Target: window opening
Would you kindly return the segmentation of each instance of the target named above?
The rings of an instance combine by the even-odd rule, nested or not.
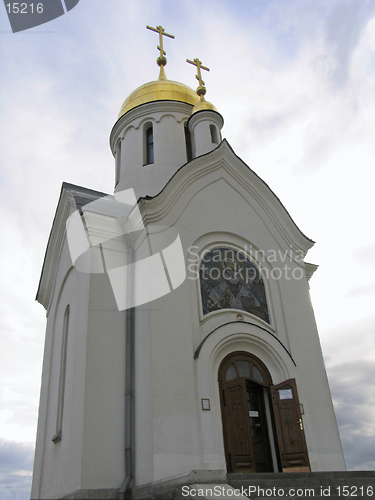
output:
[[[192,159],[192,152],[191,135],[190,131],[188,127],[189,126],[185,126],[185,138],[186,148],[187,162],[190,162]]]
[[[253,379],[255,380],[263,383],[264,381],[262,376],[260,372],[256,366],[253,366]]]
[[[228,369],[226,375],[226,380],[231,380],[237,378],[237,376],[234,364],[231,364]]]
[[[249,377],[250,379],[250,363],[247,361],[238,361],[237,364],[239,372],[239,376],[242,377]]]
[[[116,168],[115,183],[115,187],[119,182],[120,175],[121,161],[121,140],[119,140],[117,145],[116,156]]]
[[[149,164],[154,163],[154,146],[153,129],[152,125],[147,128],[146,133],[146,164]]]
[[[212,143],[218,144],[219,143],[217,131],[216,127],[214,125],[210,125],[210,127],[211,139]]]

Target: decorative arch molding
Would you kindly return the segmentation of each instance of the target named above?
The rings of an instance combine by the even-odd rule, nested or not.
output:
[[[177,101],[155,101],[153,102],[145,103],[132,109],[118,119],[112,129],[110,136],[110,145],[113,155],[114,153],[114,146],[118,136],[123,134],[123,131],[127,129],[130,125],[137,129],[146,121],[151,119],[151,117],[158,123],[164,116],[169,114],[175,117],[177,124],[189,118],[193,106],[189,104]]]
[[[239,324],[236,320],[232,322],[228,322],[218,326],[208,334],[205,337],[198,346],[194,354],[194,359],[198,359],[201,351],[204,344],[208,339],[208,338],[220,329],[225,327],[230,324],[237,325],[237,329]],[[295,366],[297,365],[293,358],[291,354],[279,338],[268,330],[260,326],[250,322],[240,322],[241,326],[245,324],[251,325],[262,330],[273,337],[280,345],[289,357]]]
[[[164,118],[172,118],[174,119],[176,123],[184,123],[184,118],[183,116],[179,116],[179,117],[174,114],[170,113],[165,113],[163,114],[159,114],[161,115],[154,119],[156,123],[160,123]]]
[[[153,114],[148,114],[139,119],[136,123],[133,122],[126,125],[119,134],[116,139],[114,143],[116,145],[118,138],[123,138],[130,129],[138,130],[143,128],[146,123],[150,122],[153,124],[158,124],[165,118],[173,118],[176,123],[184,123],[188,121],[183,115],[177,116],[169,111],[165,113],[161,113],[157,116],[151,115]]]
[[[122,141],[126,141],[126,136],[130,134],[131,132],[134,133],[140,127],[135,127],[134,125],[130,125],[124,129],[119,137],[120,137]],[[148,121],[150,120],[145,120],[145,122]],[[116,141],[117,143],[117,140]]]
[[[293,377],[295,374],[296,364],[292,358],[274,337],[267,336],[261,331],[257,336],[253,333],[230,333],[224,334],[225,328],[218,338],[211,337],[211,342],[207,343],[202,351],[202,359],[200,363],[204,362],[204,357],[209,364],[213,373],[217,376],[219,368],[222,362],[226,357],[234,352],[241,351],[255,356],[262,361],[267,368],[274,383]],[[207,354],[209,359],[206,358]]]
[[[257,356],[267,367],[275,384],[279,382],[296,376],[296,363],[289,352],[276,336],[271,334],[268,330],[260,328],[259,326],[246,322],[237,322],[235,321],[224,324],[217,328],[208,335],[201,344],[199,354],[195,359],[199,370],[209,370],[216,381],[219,366],[223,359],[229,354],[235,351],[243,351]]]

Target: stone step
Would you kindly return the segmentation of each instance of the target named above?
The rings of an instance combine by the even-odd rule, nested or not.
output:
[[[291,499],[320,498],[324,499],[345,498],[352,498],[360,499],[371,498],[375,500],[375,471],[342,471],[338,472],[287,473],[245,473],[227,474],[227,480],[228,484],[252,500],[277,499],[285,498]]]
[[[333,472],[289,473],[219,474],[209,474],[195,471],[188,476],[142,486],[133,490],[131,498],[135,500],[264,500],[318,500],[357,500],[368,499],[375,500],[375,471]]]

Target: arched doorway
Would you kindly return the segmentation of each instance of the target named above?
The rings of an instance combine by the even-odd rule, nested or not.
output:
[[[271,407],[269,399],[269,388],[272,383],[271,377],[266,367],[258,358],[245,352],[236,352],[227,356],[222,362],[219,369],[219,380],[224,437],[228,472],[271,472],[278,469],[273,434],[273,419],[271,415]]]
[[[261,360],[255,356],[246,352],[238,351],[226,356],[221,363],[219,369],[219,384],[225,452],[228,472],[292,472],[305,472],[310,471],[310,466],[295,378],[289,379],[277,385],[273,385],[271,376],[267,368]]]

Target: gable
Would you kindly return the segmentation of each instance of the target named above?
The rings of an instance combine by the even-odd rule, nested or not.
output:
[[[258,224],[257,231],[267,231],[282,249],[296,251],[305,255],[314,243],[301,232],[279,199],[264,181],[241,160],[233,151],[228,142],[224,140],[216,149],[205,155],[199,157],[181,167],[166,185],[160,193],[153,197],[140,198],[140,202],[142,215],[146,224],[158,224],[163,220],[164,225],[174,225],[188,207],[200,223],[201,219],[214,220],[213,213],[217,214],[219,224],[224,224],[228,211],[235,225],[242,225],[243,230],[248,230],[244,227],[247,223]]]
[[[63,183],[61,191],[46,250],[36,298],[47,310],[49,304],[58,269],[60,259],[66,236],[66,222],[69,216],[77,209],[81,210],[83,206],[107,195],[104,193],[67,183]]]

